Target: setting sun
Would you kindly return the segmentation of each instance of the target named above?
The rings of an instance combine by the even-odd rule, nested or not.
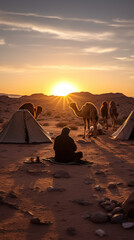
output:
[[[63,82],[62,82],[58,84],[53,88],[52,93],[53,95],[58,96],[65,96],[72,92],[76,92],[77,90],[77,88],[73,85],[69,83]]]

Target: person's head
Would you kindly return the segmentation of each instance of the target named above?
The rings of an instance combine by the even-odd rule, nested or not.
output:
[[[64,135],[69,135],[70,129],[68,127],[64,127],[62,130],[61,134]]]

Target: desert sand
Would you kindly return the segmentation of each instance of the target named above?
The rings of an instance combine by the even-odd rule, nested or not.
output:
[[[82,240],[87,240],[89,239],[96,240],[100,238],[95,233],[98,228],[104,230],[105,234],[102,238],[110,240],[132,240],[134,235],[134,228],[128,229],[124,229],[121,223],[114,223],[108,222],[99,224],[91,222],[90,215],[98,211],[107,213],[99,204],[100,200],[107,197],[111,200],[115,200],[122,203],[134,189],[134,186],[128,186],[129,181],[133,181],[134,177],[134,140],[128,141],[116,141],[109,138],[113,132],[109,118],[109,129],[102,135],[100,135],[96,138],[90,138],[82,139],[83,129],[83,124],[82,119],[78,119],[69,109],[67,115],[64,111],[61,117],[60,108],[58,114],[56,107],[52,108],[48,107],[47,102],[43,102],[37,102],[45,107],[45,112],[41,114],[38,120],[42,127],[49,132],[53,134],[53,138],[61,133],[61,128],[57,127],[57,122],[70,121],[69,123],[79,127],[75,130],[71,130],[70,135],[74,139],[79,151],[83,152],[83,159],[87,160],[90,164],[82,165],[53,164],[44,160],[54,156],[53,143],[47,144],[0,144],[0,197],[3,199],[0,205],[0,239],[3,240],[67,240],[71,239]],[[25,99],[1,99],[0,103],[1,113],[1,131],[4,123],[9,120],[13,113]],[[42,163],[25,164],[25,161],[31,158],[36,159],[38,155]],[[65,171],[65,176],[58,177],[54,176],[57,171]],[[131,105],[127,102],[125,106],[125,114],[127,114],[127,104],[133,108],[133,99]],[[109,189],[109,183],[114,183],[114,187]],[[131,102],[131,98],[126,100]]]

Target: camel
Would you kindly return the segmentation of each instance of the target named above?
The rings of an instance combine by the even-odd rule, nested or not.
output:
[[[93,103],[89,102],[88,102],[84,104],[80,110],[79,111],[78,107],[76,103],[70,103],[69,105],[73,110],[76,116],[81,117],[83,118],[84,124],[84,134],[83,138],[85,138],[86,128],[86,121],[87,121],[89,133],[90,133],[90,121],[92,121],[94,126],[94,137],[97,137],[97,129],[98,115],[98,111],[96,107]]]
[[[107,130],[108,128],[108,105],[107,101],[103,101],[100,109],[101,114],[103,119],[104,127],[106,127]]]
[[[28,102],[23,104],[18,108],[21,109],[26,109],[32,114],[35,119],[37,119],[37,118],[40,114],[42,111],[42,107],[41,106],[37,106],[37,108],[35,107],[34,106],[32,103]]]
[[[112,122],[113,131],[114,130],[115,130],[117,122],[118,112],[117,114],[117,109],[116,105],[114,101],[110,101],[109,106],[109,111]]]

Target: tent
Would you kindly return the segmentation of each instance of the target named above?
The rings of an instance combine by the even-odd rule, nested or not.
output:
[[[52,141],[50,136],[48,132],[46,132],[34,118],[31,113],[27,110],[23,109],[24,110],[19,110],[15,112],[10,120],[6,126],[0,134],[0,143],[51,143]]]
[[[134,139],[134,110],[133,110],[125,121],[117,130],[117,131],[112,134],[112,138],[114,139],[125,140]]]

